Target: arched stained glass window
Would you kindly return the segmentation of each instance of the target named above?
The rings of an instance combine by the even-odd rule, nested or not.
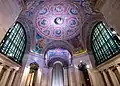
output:
[[[91,37],[91,45],[93,53],[94,56],[96,61],[96,65],[98,65],[102,63],[116,55],[120,52],[120,48],[119,41],[115,39],[115,35],[111,33],[113,32],[107,28],[106,27],[104,23],[102,22],[100,22],[94,26]]]
[[[17,63],[21,63],[22,62],[22,58],[25,50],[26,44],[26,40],[27,42],[26,37],[26,36],[24,28],[19,22],[16,22],[8,31],[5,36],[0,45],[0,52],[5,55],[9,57],[11,59],[17,62]]]

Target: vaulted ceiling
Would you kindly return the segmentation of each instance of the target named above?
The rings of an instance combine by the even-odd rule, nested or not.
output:
[[[78,54],[82,53],[86,51],[86,46],[83,39],[85,37],[83,34],[84,31],[87,31],[83,27],[85,23],[92,15],[97,14],[90,5],[89,1],[91,0],[72,0],[74,1],[68,0],[61,0],[56,2],[55,0],[43,0],[45,1],[37,0],[28,0],[26,1],[22,0],[24,3],[25,8],[24,9],[21,13],[18,19],[21,23],[28,24],[29,28],[27,29],[31,29],[30,28],[35,31],[32,32],[30,31],[32,38],[31,46],[31,51],[37,53],[41,53],[45,49],[50,46],[53,46],[50,48],[57,48],[62,47],[66,48],[70,46],[71,49],[73,54]],[[96,1],[95,0],[90,1],[93,2],[95,5]],[[57,42],[57,40],[60,41],[64,41],[62,42]],[[53,45],[49,45],[52,43],[53,43]]]

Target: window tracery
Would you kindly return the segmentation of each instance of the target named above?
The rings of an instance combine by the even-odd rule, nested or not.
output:
[[[115,39],[114,38],[114,34],[113,36],[112,31],[107,28],[106,27],[104,23],[103,22],[99,22],[98,24],[94,26],[92,33],[91,43],[92,41],[91,45],[94,57],[96,61],[96,65],[98,65],[102,63],[111,58],[120,52],[120,47],[119,42]]]
[[[26,37],[25,31],[23,26],[18,22],[16,22],[8,31],[5,36],[0,45],[0,52],[5,55],[9,57],[11,59],[19,63],[23,62],[22,61],[23,56],[25,49],[27,40]]]

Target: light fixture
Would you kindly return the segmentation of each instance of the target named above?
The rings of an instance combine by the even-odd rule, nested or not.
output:
[[[90,68],[90,66],[88,65],[86,65],[86,68]]]
[[[80,64],[81,63],[84,61],[80,60]]]
[[[112,31],[112,34],[117,34],[116,31]]]

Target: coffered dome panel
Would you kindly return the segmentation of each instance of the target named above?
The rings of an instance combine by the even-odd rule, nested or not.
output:
[[[84,10],[83,12],[82,8],[78,7],[79,6],[75,4],[67,1],[66,2],[62,1],[64,2],[50,2],[52,3],[45,2],[41,5],[37,7],[36,6],[33,22],[36,29],[39,33],[40,34],[44,37],[51,39],[57,40],[68,39],[72,38],[77,35],[80,31],[80,30],[82,27],[84,19]]]

